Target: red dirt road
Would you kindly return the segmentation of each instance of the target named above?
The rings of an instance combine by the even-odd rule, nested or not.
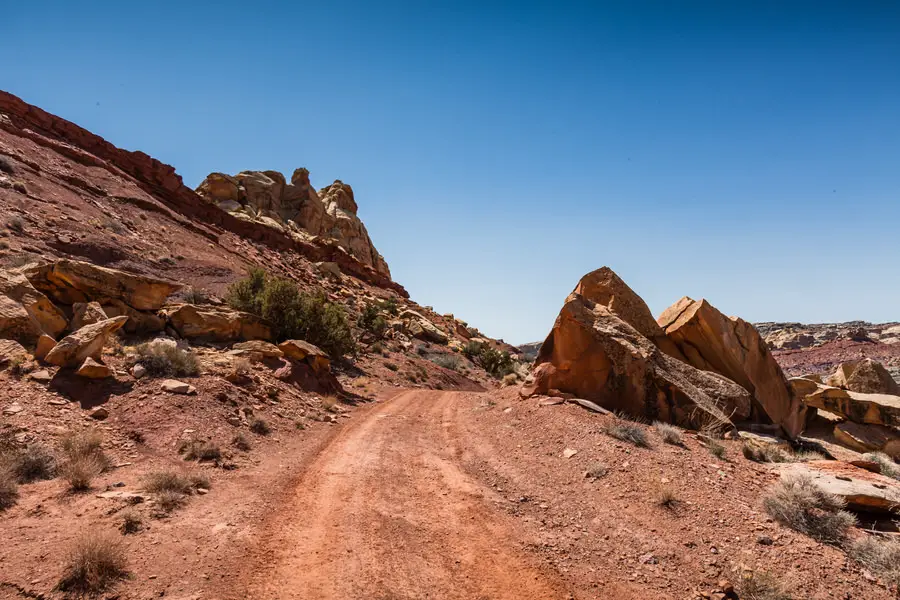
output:
[[[253,561],[247,597],[255,599],[442,598],[547,599],[568,597],[562,581],[523,552],[513,519],[490,506],[493,492],[466,475],[461,467],[455,403],[464,396],[452,392],[408,391],[368,410],[359,411],[352,422],[321,450],[300,478],[294,492],[271,519]]]

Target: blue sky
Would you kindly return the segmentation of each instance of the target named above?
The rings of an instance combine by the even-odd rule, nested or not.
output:
[[[308,168],[317,188],[338,178],[353,185],[365,224],[399,280],[419,302],[464,318],[487,333],[516,343],[544,338],[566,296],[581,275],[604,264],[613,267],[658,313],[681,296],[705,297],[725,312],[753,320],[900,320],[900,5],[888,2],[622,2],[616,3],[370,2],[30,2],[5,6],[0,26],[0,87],[83,126],[122,147],[142,150],[174,166],[192,188],[210,171]]]

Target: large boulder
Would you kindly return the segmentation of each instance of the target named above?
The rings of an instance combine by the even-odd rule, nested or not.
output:
[[[210,173],[197,189],[198,194],[205,199],[220,206],[230,203],[240,203],[242,198],[242,194],[238,180],[228,175],[221,173]]]
[[[841,363],[831,375],[826,379],[825,383],[830,386],[837,387],[856,392],[866,393],[900,395],[900,385],[892,377],[885,367],[878,362],[868,358]]]
[[[271,327],[264,321],[254,315],[219,306],[183,304],[166,308],[162,313],[171,327],[183,338],[219,342],[245,341],[258,339],[272,341],[274,337]]]
[[[796,379],[791,380],[796,396],[801,397],[807,406],[833,413],[853,422],[888,426],[893,427],[900,427],[900,396],[881,394],[870,394],[855,392]]]
[[[279,214],[282,194],[286,183],[283,175],[276,171],[244,171],[235,176],[241,187],[246,203],[254,207],[258,213],[267,214]]]
[[[300,340],[287,340],[278,345],[278,349],[282,351],[285,356],[296,361],[305,361],[312,368],[315,373],[322,373],[330,371],[330,360],[329,355],[313,344]]]
[[[897,429],[880,425],[862,424],[847,421],[835,424],[833,432],[835,439],[839,444],[861,453],[876,452],[882,452],[895,459],[900,458],[900,434]]]
[[[0,337],[19,340],[24,343],[34,343],[43,333],[55,338],[67,328],[68,321],[64,313],[50,301],[46,295],[36,289],[23,273],[18,272],[2,271],[0,275]]]
[[[436,326],[429,319],[415,311],[409,310],[405,310],[399,314],[399,318],[403,323],[404,330],[411,336],[424,340],[440,344],[446,344],[449,338],[448,335]]]
[[[604,305],[610,312],[630,325],[644,336],[652,340],[665,334],[662,327],[657,323],[645,301],[626,284],[611,268],[605,266],[583,276],[573,291],[596,304]]]
[[[805,424],[806,409],[801,400],[793,397],[782,370],[768,349],[765,342],[753,325],[737,317],[727,317],[705,300],[696,301],[686,296],[663,312],[657,322],[665,331],[665,336],[676,345],[687,362],[696,368],[717,373],[735,382],[751,393],[754,401],[751,418],[754,422],[779,424],[792,439],[801,433]]]
[[[855,512],[867,513],[877,516],[896,518],[900,504],[900,482],[889,477],[863,469],[846,462],[831,460],[813,461],[778,465],[782,478],[800,477],[808,477],[823,491],[837,496],[846,502],[847,508]]]
[[[117,315],[107,315],[98,302],[90,302],[86,303],[80,302],[72,305],[73,312],[73,316],[71,320],[69,330],[74,331],[86,325],[98,322]]]
[[[593,401],[605,408],[645,418],[698,427],[712,421],[728,424],[729,418],[739,422],[751,417],[751,399],[748,392],[735,383],[716,373],[700,370],[664,352],[649,338],[629,322],[633,320],[648,332],[653,332],[652,323],[645,318],[649,312],[642,300],[624,297],[630,291],[613,273],[598,277],[594,271],[567,299],[549,335],[541,347],[535,362],[535,369],[522,389],[522,395],[545,394],[557,390]],[[594,284],[604,278],[614,289]]]
[[[48,353],[44,359],[47,363],[63,367],[73,368],[81,366],[88,357],[99,361],[103,349],[107,342],[110,335],[122,327],[129,317],[119,316],[85,326],[62,339]]]
[[[80,261],[62,259],[54,262],[25,268],[24,272],[29,281],[38,289],[61,304],[70,305],[81,302],[97,301],[101,304],[110,299],[120,300],[134,309],[142,311],[154,311],[160,309],[169,295],[182,288],[180,284],[143,275],[134,274],[107,268]]]

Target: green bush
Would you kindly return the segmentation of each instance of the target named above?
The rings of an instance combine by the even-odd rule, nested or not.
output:
[[[354,352],[356,345],[347,315],[343,307],[330,302],[322,290],[309,293],[300,291],[296,283],[286,278],[268,276],[260,269],[252,269],[248,277],[231,285],[225,299],[232,308],[257,315],[270,322],[278,340],[301,339],[309,342],[337,357]]]
[[[380,303],[380,308],[392,316],[397,316],[399,313],[399,307],[396,299],[392,298],[388,298]]]
[[[481,351],[479,358],[482,367],[489,373],[497,377],[501,377],[514,371],[514,362],[508,352],[504,351],[500,351],[484,346]]]
[[[388,326],[387,321],[381,316],[379,307],[374,304],[367,304],[358,319],[357,324],[361,329],[371,334],[375,339],[379,339],[383,338]]]

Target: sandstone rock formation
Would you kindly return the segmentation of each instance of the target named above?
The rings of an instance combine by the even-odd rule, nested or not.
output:
[[[270,326],[254,315],[219,306],[183,304],[166,308],[161,312],[178,335],[185,338],[219,342],[227,342],[258,339],[272,341],[274,337]]]
[[[900,427],[900,396],[860,393],[812,383],[816,386],[815,391],[809,391],[805,383],[801,388],[793,378],[795,393],[803,395],[803,400],[808,406],[834,413],[854,422],[895,427]]]
[[[857,361],[845,362],[838,366],[834,373],[829,376],[825,382],[829,386],[838,387],[855,392],[881,394],[887,394],[900,396],[900,386],[879,362],[866,358]]]
[[[896,460],[900,457],[900,435],[896,429],[878,425],[867,425],[846,421],[835,425],[833,432],[837,442],[846,447],[861,453],[876,452],[883,452]]]
[[[25,268],[24,273],[33,286],[60,304],[71,305],[84,302],[97,301],[102,305],[104,300],[119,300],[138,311],[154,311],[161,308],[168,296],[181,288],[180,284],[142,275],[135,274],[107,268],[80,261],[63,259],[53,262]]]
[[[751,399],[748,392],[735,383],[715,373],[700,370],[664,352],[637,327],[651,334],[661,330],[644,302],[608,268],[587,274],[567,299],[535,362],[535,370],[522,388],[522,395],[543,394],[556,390],[596,402],[604,408],[654,420],[659,420],[697,427],[711,420],[723,423],[747,420],[751,415]]]
[[[399,318],[402,323],[403,330],[410,336],[440,344],[446,344],[449,338],[446,333],[433,324],[430,320],[418,312],[411,310],[405,310],[400,313]]]
[[[351,187],[339,180],[317,192],[310,184],[308,170],[296,169],[289,184],[282,174],[275,171],[245,171],[232,176],[221,173],[212,173],[197,187],[197,193],[215,206],[241,217],[259,221],[284,232],[292,231],[294,226],[308,235],[331,239],[361,263],[374,269],[377,273],[390,277],[388,265],[375,248],[364,225],[357,215],[357,205]]]
[[[330,371],[330,360],[329,355],[313,344],[300,340],[286,340],[277,346],[285,356],[296,361],[306,361],[316,374],[323,373]]]
[[[896,518],[897,507],[900,506],[900,483],[886,476],[866,470],[842,461],[821,460],[817,461],[784,464],[780,466],[782,477],[806,476],[811,478],[816,485],[825,492],[833,494],[844,500],[848,509],[853,511]]]
[[[49,352],[44,359],[47,363],[63,367],[74,368],[80,366],[88,358],[99,360],[102,351],[108,340],[109,336],[123,326],[128,317],[120,316],[85,326],[62,339]]]
[[[16,272],[5,272],[0,272],[0,335],[5,338],[15,339],[25,343],[32,343],[45,333],[54,338],[67,328],[68,322],[63,312],[53,304],[47,296],[36,289],[23,274]]]
[[[753,325],[737,317],[727,317],[705,300],[696,301],[685,296],[666,310],[658,319],[658,323],[665,331],[665,335],[677,346],[686,361],[696,368],[717,373],[735,382],[751,393],[754,403],[751,419],[755,422],[772,422],[781,426],[787,435],[792,438],[800,434],[804,427],[806,409],[801,399],[792,397],[784,374]]]

